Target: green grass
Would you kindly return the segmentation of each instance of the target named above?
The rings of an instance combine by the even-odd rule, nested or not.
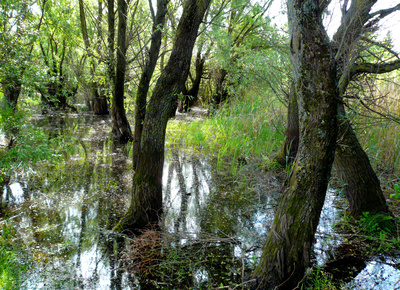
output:
[[[226,158],[231,158],[233,167],[237,166],[238,162],[238,158],[255,158],[268,159],[274,152],[279,150],[283,143],[285,126],[283,110],[283,105],[267,95],[250,94],[240,98],[233,99],[219,110],[211,117],[192,122],[172,121],[168,123],[168,131],[169,137],[168,141],[170,146],[177,143],[186,145],[202,152],[207,152],[217,157],[219,163],[223,162]]]

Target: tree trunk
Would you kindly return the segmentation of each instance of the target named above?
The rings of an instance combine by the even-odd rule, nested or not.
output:
[[[107,115],[109,114],[108,101],[102,88],[97,82],[92,82],[92,88],[94,97],[93,100],[93,111],[95,115]]]
[[[83,2],[83,0],[79,0],[80,21],[82,34],[85,45],[86,52],[90,60],[90,69],[91,79],[89,83],[91,93],[92,93],[91,99],[93,99],[92,104],[93,102],[93,108],[94,114],[99,115],[105,115],[109,113],[108,108],[108,104],[107,99],[101,91],[99,84],[95,80],[94,82],[95,77],[95,73],[96,67],[95,62],[91,55],[91,47],[88,34],[86,22],[86,17]],[[101,21],[102,5],[100,1],[99,2],[98,17],[98,21],[97,25],[98,29],[98,37],[101,38],[100,19]]]
[[[225,87],[225,84],[227,75],[227,71],[224,69],[219,69],[217,75],[216,82],[216,86],[214,95],[212,97],[212,103],[214,107],[214,109],[217,109],[220,104],[226,100],[228,96],[228,92]]]
[[[162,210],[162,180],[166,126],[178,94],[181,92],[189,71],[192,52],[199,27],[205,12],[209,5],[210,0],[187,0],[184,5],[182,15],[177,30],[176,37],[169,61],[158,80],[151,98],[146,113],[137,168],[133,178],[133,190],[131,203],[127,213],[116,227],[116,230],[132,230],[144,227],[151,223],[158,223]]]
[[[124,90],[125,84],[126,62],[126,52],[127,48],[126,41],[127,17],[127,2],[124,0],[118,0],[118,46],[117,55],[116,74],[114,88],[114,92],[112,104],[112,115],[113,131],[116,135],[118,140],[122,143],[126,143],[132,139],[132,133],[126,114],[124,104]]]
[[[356,217],[361,216],[363,212],[390,214],[386,201],[380,186],[380,182],[375,173],[369,161],[368,157],[362,148],[351,126],[350,121],[346,118],[344,104],[339,104],[339,128],[337,146],[334,165],[345,185],[345,193],[349,203],[349,212]]]
[[[275,288],[294,289],[303,277],[306,267],[309,266],[313,240],[324,201],[334,156],[337,132],[337,102],[339,96],[336,81],[336,71],[327,36],[322,24],[322,12],[319,7],[319,0],[288,0],[288,6],[291,40],[292,66],[299,98],[300,138],[299,150],[284,193],[277,210],[272,228],[268,235],[259,264],[254,272],[261,289],[271,289]]]
[[[14,110],[18,109],[17,108],[18,99],[21,92],[22,86],[21,80],[22,78],[22,74],[20,77],[8,78],[4,80],[2,80],[3,91],[4,93],[4,97],[8,105]]]
[[[165,23],[165,18],[167,11],[167,5],[170,0],[157,0],[157,13],[153,22],[151,43],[148,58],[142,73],[137,92],[135,110],[135,123],[133,141],[133,169],[135,170],[137,165],[140,148],[140,143],[143,129],[143,125],[146,113],[147,94],[149,89],[150,83],[157,61],[161,45],[163,28]],[[152,5],[150,0],[149,5]]]
[[[289,99],[287,119],[287,127],[286,136],[282,151],[273,159],[278,163],[282,166],[286,166],[292,164],[297,154],[299,143],[299,126],[298,103],[297,96],[294,83],[293,83],[289,93]]]
[[[179,99],[178,112],[182,113],[183,112],[188,112],[193,105],[197,102],[198,98],[198,94],[200,87],[201,82],[204,69],[204,66],[205,60],[201,55],[201,50],[199,50],[196,57],[195,66],[195,77],[192,81],[192,85],[190,89],[186,91],[186,88],[183,93],[184,95],[184,99],[180,100]]]

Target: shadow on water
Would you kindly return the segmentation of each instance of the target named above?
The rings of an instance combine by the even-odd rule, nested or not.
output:
[[[163,232],[148,230],[141,237],[127,239],[122,253],[111,231],[128,206],[132,183],[132,167],[130,159],[122,148],[115,147],[108,137],[110,125],[108,119],[103,117],[69,115],[68,117],[60,116],[37,117],[33,122],[48,129],[50,139],[61,135],[65,138],[74,138],[76,145],[65,152],[64,161],[57,164],[42,163],[13,178],[2,190],[2,207],[8,220],[16,227],[20,239],[24,244],[28,253],[30,267],[22,284],[22,289],[138,289],[157,288],[166,289],[205,289],[231,285],[240,285],[245,288],[251,280],[251,273],[261,254],[263,244],[272,222],[282,181],[271,175],[265,178],[265,172],[254,172],[242,181],[215,170],[215,161],[209,157],[180,150],[169,150],[166,154],[163,181],[164,203]],[[314,261],[317,266],[329,265],[333,268],[344,268],[346,262],[353,271],[348,271],[343,289],[395,289],[400,276],[399,261],[386,258],[367,261],[351,261],[352,255],[335,256],[344,245],[331,226],[336,222],[343,203],[334,191],[329,191],[318,228],[314,250]],[[241,170],[246,171],[246,164]]]

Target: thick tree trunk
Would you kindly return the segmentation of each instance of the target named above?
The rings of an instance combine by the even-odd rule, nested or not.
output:
[[[298,103],[297,96],[294,84],[293,84],[290,90],[289,95],[289,99],[287,119],[287,127],[286,136],[282,151],[276,156],[274,160],[282,166],[286,166],[292,164],[297,154],[299,143],[299,126]]]
[[[339,95],[336,83],[336,69],[329,45],[327,36],[322,24],[322,12],[319,7],[319,0],[288,0],[288,11],[291,35],[291,50],[293,58],[293,69],[297,91],[299,96],[300,136],[299,150],[282,199],[279,204],[273,225],[263,249],[263,253],[260,262],[255,271],[255,275],[261,289],[273,289],[278,286],[284,289],[292,289],[297,286],[310,262],[310,258],[314,236],[324,202],[334,156],[337,133],[337,104]]]
[[[113,131],[116,135],[118,140],[122,143],[126,143],[132,139],[132,133],[126,114],[124,104],[124,90],[125,84],[126,62],[126,48],[127,50],[126,41],[127,15],[127,2],[124,0],[118,0],[118,46],[117,55],[116,74],[114,88],[114,93],[112,101],[112,117]]]
[[[137,92],[135,110],[135,123],[133,141],[133,169],[135,170],[137,165],[140,149],[140,144],[146,112],[147,95],[154,70],[156,66],[161,45],[163,28],[165,23],[165,18],[167,11],[167,5],[170,0],[157,0],[157,13],[153,23],[151,44],[150,47],[149,55],[142,73]]]
[[[380,182],[375,173],[366,154],[362,148],[351,126],[350,121],[346,118],[344,104],[339,104],[339,128],[337,146],[334,165],[345,185],[345,193],[349,203],[349,212],[356,217],[361,216],[363,212],[390,214],[386,201],[380,186]]]
[[[177,30],[176,37],[169,61],[158,80],[149,103],[145,119],[137,168],[133,180],[133,190],[131,203],[127,213],[116,227],[116,230],[134,230],[138,228],[142,228],[151,223],[158,223],[162,210],[162,177],[164,158],[165,135],[167,123],[170,116],[173,105],[177,98],[177,94],[181,92],[189,71],[192,52],[197,35],[198,30],[204,14],[210,3],[210,0],[186,0]]]

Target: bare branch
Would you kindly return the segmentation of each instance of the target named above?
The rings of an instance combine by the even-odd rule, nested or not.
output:
[[[400,3],[394,7],[386,9],[383,9],[370,14],[370,18],[377,16],[381,19],[387,16],[396,11],[400,10]]]
[[[380,42],[372,40],[372,39],[364,37],[362,37],[361,40],[362,40],[373,45],[384,49],[390,53],[397,58],[400,59],[400,58],[399,54],[386,45]]]

